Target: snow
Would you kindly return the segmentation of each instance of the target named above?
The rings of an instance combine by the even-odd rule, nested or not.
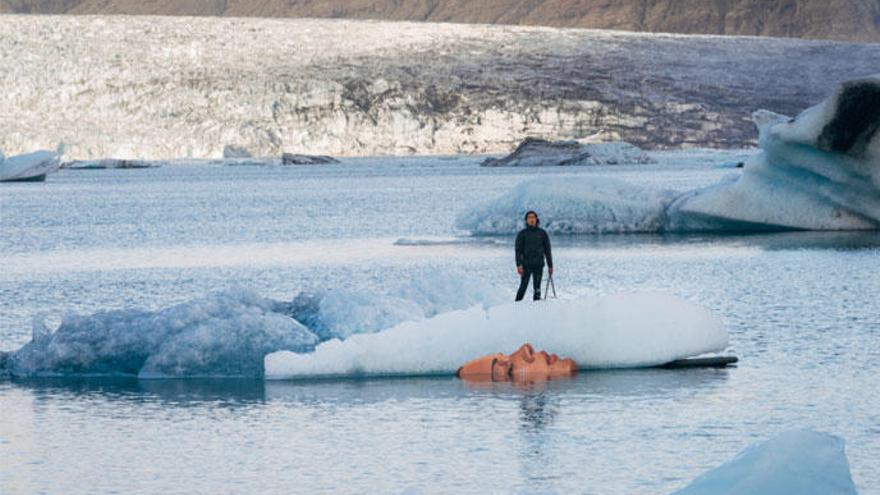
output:
[[[556,177],[532,179],[518,185],[514,189],[498,198],[465,210],[456,220],[456,227],[477,234],[513,234],[522,227],[524,214],[530,210],[537,210],[541,219],[541,226],[550,232],[567,234],[653,232],[663,227],[665,210],[678,195],[671,190],[655,190],[630,184],[610,177]]]
[[[760,152],[746,159],[742,172],[729,175],[714,185],[681,193],[654,190],[595,176],[564,178],[538,178],[521,184],[505,195],[465,211],[455,225],[476,234],[505,234],[515,232],[522,223],[522,213],[531,209],[538,210],[545,228],[554,233],[584,234],[589,233],[784,230],[865,230],[880,227],[880,133],[876,132],[880,120],[880,77],[846,82],[829,98],[792,119],[769,111],[756,111],[753,118],[760,131]]]
[[[0,181],[18,180],[31,178],[55,172],[60,168],[59,158],[57,154],[50,151],[41,150],[35,152],[17,155],[7,158],[0,152]]]
[[[728,343],[728,334],[720,319],[702,307],[671,295],[655,293],[622,293],[600,297],[543,301],[539,303],[510,303],[487,308],[476,306],[468,309],[446,312],[429,319],[406,322],[378,333],[354,335],[345,340],[333,339],[320,344],[313,352],[302,353],[283,351],[268,354],[265,359],[266,379],[278,379],[337,376],[451,374],[463,363],[476,357],[496,352],[510,352],[525,342],[575,360],[583,368],[636,367],[658,365],[677,359],[725,349]]]
[[[785,495],[789,494],[808,495],[853,495],[857,493],[851,476],[842,438],[809,430],[793,430],[778,435],[765,442],[751,446],[723,465],[700,476],[684,489],[676,491],[674,495]]]

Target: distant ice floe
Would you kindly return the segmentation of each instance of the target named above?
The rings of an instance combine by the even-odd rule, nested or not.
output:
[[[866,230],[880,228],[880,76],[843,83],[831,97],[792,119],[763,110],[754,113],[753,118],[759,129],[761,152],[746,160],[741,174],[733,174],[715,185],[683,193],[658,192],[597,177],[535,179],[520,185],[508,194],[465,211],[458,219],[457,226],[476,234],[506,234],[515,232],[525,211],[535,209],[539,211],[545,228],[558,233],[663,232],[786,230]]]
[[[786,495],[790,494],[807,495],[855,495],[857,492],[851,476],[842,438],[809,430],[793,430],[781,434],[765,442],[751,446],[723,465],[700,476],[684,489],[677,491],[672,495],[768,495],[773,494]]]
[[[501,158],[488,158],[481,163],[482,166],[495,167],[558,166],[605,165],[628,164],[647,164],[656,162],[647,153],[632,144],[624,142],[584,143],[576,141],[551,141],[530,137],[524,140],[511,154]]]
[[[35,152],[6,157],[0,152],[0,182],[17,181],[44,181],[47,175],[55,172],[60,168],[59,155],[54,152],[42,150]]]
[[[86,160],[75,160],[63,163],[62,168],[73,170],[117,169],[133,169],[156,168],[162,165],[154,161],[129,159],[107,158],[108,159]]]
[[[405,322],[377,333],[354,335],[344,340],[334,339],[319,344],[313,353],[282,351],[265,356],[266,379],[284,379],[345,376],[451,374],[463,363],[478,356],[515,349],[525,342],[572,358],[583,368],[610,368],[660,365],[677,359],[723,350],[728,344],[728,333],[720,318],[700,306],[670,295],[649,293],[632,293],[567,300],[552,300],[537,304],[510,303],[487,308],[477,306],[463,310],[444,312],[432,318]]]

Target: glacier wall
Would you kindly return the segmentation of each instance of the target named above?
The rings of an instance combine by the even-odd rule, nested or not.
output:
[[[743,109],[764,108],[789,115],[830,91],[837,80],[866,76],[880,67],[880,45],[762,38],[639,34],[576,29],[342,20],[127,16],[46,16],[0,15],[0,148],[9,155],[65,145],[65,160],[106,158],[159,159],[190,157],[219,158],[228,144],[259,157],[285,152],[339,155],[478,153],[507,153],[527,135],[546,138],[624,140],[645,148],[697,145],[727,147],[753,144],[756,136]]]

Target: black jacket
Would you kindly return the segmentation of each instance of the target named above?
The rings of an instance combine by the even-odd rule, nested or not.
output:
[[[516,266],[543,266],[545,257],[549,267],[553,266],[549,236],[545,230],[537,226],[535,227],[527,227],[521,230],[516,237],[515,246]]]

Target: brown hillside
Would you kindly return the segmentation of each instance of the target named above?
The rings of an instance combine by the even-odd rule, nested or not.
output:
[[[699,34],[750,35],[880,42],[880,1],[876,0],[478,0],[252,0],[0,0],[0,13],[204,15],[278,17],[318,17],[553,26]]]

